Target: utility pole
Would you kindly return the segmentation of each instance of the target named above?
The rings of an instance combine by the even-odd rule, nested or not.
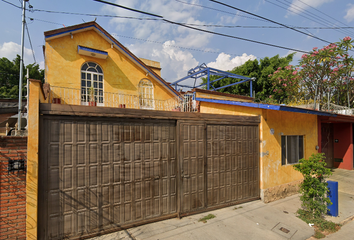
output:
[[[22,27],[21,44],[21,48],[20,65],[19,84],[19,95],[18,114],[18,131],[22,130],[21,129],[22,110],[22,87],[23,67],[24,61],[23,63],[24,47],[24,37],[25,23],[26,25],[25,18],[25,5],[28,0],[23,0],[22,7]]]

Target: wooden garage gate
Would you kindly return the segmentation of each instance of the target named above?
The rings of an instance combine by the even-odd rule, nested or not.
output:
[[[189,214],[240,202],[259,199],[259,151],[258,122],[247,125],[215,124],[209,121],[161,120],[145,120],[117,118],[97,118],[43,116],[40,123],[42,134],[40,138],[39,222],[38,235],[40,239],[78,238],[163,219]]]

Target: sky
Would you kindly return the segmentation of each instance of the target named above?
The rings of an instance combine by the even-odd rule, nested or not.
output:
[[[282,57],[297,51],[292,64],[296,65],[303,52],[311,51],[313,47],[322,47],[328,45],[328,42],[337,42],[347,36],[354,37],[354,3],[350,0],[252,0],[248,1],[234,0],[219,0],[230,7],[208,0],[106,0],[121,5],[161,16],[165,19],[177,23],[182,23],[199,30],[189,28],[164,21],[157,17],[135,12],[90,0],[31,0],[25,4],[28,10],[30,4],[33,10],[26,12],[26,20],[29,36],[25,30],[25,44],[24,59],[25,65],[36,62],[44,70],[44,59],[42,47],[45,43],[43,32],[95,20],[102,27],[138,57],[159,61],[162,68],[162,77],[168,82],[173,82],[187,75],[188,70],[204,63],[208,66],[222,70],[230,70],[241,65],[250,59],[261,59],[278,55]],[[20,7],[23,1],[17,0],[0,0],[0,57],[5,57],[11,60],[20,52],[22,17],[22,11]],[[284,47],[285,49],[239,39],[239,38]],[[206,30],[210,32],[232,36],[228,37],[201,31]],[[294,28],[302,33],[284,27],[284,25]],[[31,48],[29,37],[32,44]]]

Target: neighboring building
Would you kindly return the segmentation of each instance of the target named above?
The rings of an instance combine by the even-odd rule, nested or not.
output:
[[[18,99],[0,99],[0,135],[5,135],[6,131],[6,123],[10,124],[9,125],[9,128],[12,129],[14,128],[18,118],[17,119],[17,115],[15,119],[14,115],[18,114],[18,106],[19,102]],[[26,119],[23,118],[22,124],[22,128],[26,126]],[[24,100],[23,99],[22,104],[24,110],[27,102],[28,101]]]
[[[95,22],[91,22],[51,31],[45,33],[46,43],[45,51],[46,83],[44,90],[40,81],[30,80],[30,89],[28,123],[27,222],[27,235],[29,239],[52,239],[87,237],[131,226],[173,217],[188,215],[193,213],[258,199],[268,202],[296,193],[302,177],[292,166],[302,157],[307,158],[318,150],[318,116],[329,117],[336,116],[329,113],[276,105],[254,103],[253,98],[197,89],[183,94],[178,93],[160,77],[161,68],[158,62],[137,58]]]

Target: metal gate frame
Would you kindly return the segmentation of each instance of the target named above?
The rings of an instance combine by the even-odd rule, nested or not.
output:
[[[88,234],[84,236],[76,237],[71,239],[86,238],[91,237],[135,226],[149,223],[175,217],[179,217],[220,208],[240,203],[259,199],[259,196],[251,199],[248,199],[211,207],[207,207],[207,191],[205,191],[204,196],[205,207],[198,209],[194,211],[186,212],[181,211],[181,198],[180,189],[182,181],[180,167],[181,162],[178,150],[180,149],[180,124],[186,122],[198,122],[204,124],[204,174],[206,174],[206,143],[206,128],[208,124],[252,126],[257,126],[259,130],[260,116],[243,116],[225,115],[213,114],[191,113],[168,112],[145,110],[126,109],[106,108],[94,108],[83,106],[75,106],[52,104],[40,104],[40,111],[41,115],[39,121],[41,131],[40,132],[39,144],[43,139],[43,132],[46,131],[43,127],[43,119],[47,117],[61,119],[66,116],[71,118],[76,117],[93,117],[104,118],[109,120],[120,119],[125,119],[129,121],[133,119],[162,120],[166,119],[176,121],[177,169],[177,213],[151,219],[147,221],[140,221],[126,224],[110,229],[103,229],[102,231]],[[43,205],[49,204],[42,199],[45,194],[45,183],[39,180],[39,191],[38,224],[38,236],[44,235],[40,231],[40,226],[46,222],[43,216]],[[39,151],[39,176],[46,174],[45,160],[43,157],[44,148],[40,146]],[[204,177],[205,187],[208,178]],[[260,168],[258,166],[258,178]]]
[[[259,157],[258,158],[258,170],[257,174],[258,178],[258,185],[257,183],[258,192],[257,196],[251,198],[240,200],[233,201],[228,203],[222,204],[215,206],[208,206],[208,185],[207,170],[208,166],[207,155],[207,130],[208,126],[218,125],[233,126],[256,126],[259,130],[259,123],[249,122],[228,122],[226,121],[222,123],[220,122],[204,120],[199,121],[185,120],[178,120],[176,129],[177,133],[177,145],[178,153],[177,157],[178,161],[178,178],[177,185],[179,190],[178,195],[178,217],[180,218],[189,215],[221,208],[233,205],[260,199],[260,193],[259,189],[260,183],[260,168]],[[181,152],[182,150],[182,140],[183,136],[181,126],[181,125],[185,124],[198,124],[204,127],[204,166],[204,206],[205,207],[190,211],[183,211],[183,181],[186,177],[183,172],[180,170],[183,170],[183,161]],[[256,155],[259,156],[259,148],[258,144]],[[258,143],[259,141],[259,132],[257,135]],[[189,176],[186,178],[191,178]]]

